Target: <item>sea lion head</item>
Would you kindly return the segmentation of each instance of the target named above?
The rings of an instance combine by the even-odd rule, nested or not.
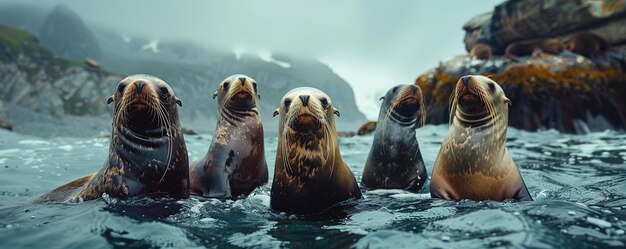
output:
[[[131,131],[137,134],[149,136],[167,132],[170,128],[178,126],[178,115],[176,105],[182,106],[182,102],[176,96],[173,90],[167,83],[160,79],[149,75],[133,75],[125,78],[118,85],[116,91],[108,100],[108,104],[115,102],[113,114],[114,119],[113,123],[126,128]]]
[[[408,85],[400,84],[388,90],[384,97],[379,98],[383,101],[381,107],[379,117],[384,117],[384,121],[390,120],[398,124],[414,126],[418,125],[423,126],[425,121],[425,115],[426,113],[423,94],[420,87],[416,85]]]
[[[212,97],[216,98],[220,106],[219,110],[221,110],[225,107],[228,109],[233,110],[244,111],[256,109],[258,105],[258,100],[260,97],[257,82],[253,79],[245,75],[237,74],[228,77],[221,82]]]
[[[300,87],[290,91],[281,99],[280,106],[274,113],[274,116],[279,116],[279,134],[280,138],[279,142],[280,154],[284,165],[288,172],[300,175],[305,171],[309,176],[317,172],[316,166],[323,165],[332,160],[337,149],[337,138],[333,114],[339,116],[339,112],[332,106],[332,101],[328,95],[318,89],[307,87]],[[307,165],[308,169],[295,169],[290,165]]]
[[[483,125],[492,121],[496,121],[503,118],[508,119],[508,107],[512,102],[506,97],[502,88],[494,81],[487,77],[479,75],[468,75],[460,78],[457,83],[451,99],[451,103],[450,120],[455,119],[465,126],[470,126],[474,127]]]

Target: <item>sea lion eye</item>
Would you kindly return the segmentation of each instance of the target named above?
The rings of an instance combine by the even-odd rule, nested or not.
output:
[[[126,86],[125,84],[119,84],[117,88],[117,91],[121,93],[123,93],[124,90]]]
[[[292,101],[290,99],[286,99],[284,102],[285,109],[286,107],[287,109],[290,105]]]
[[[489,88],[492,92],[495,91],[495,84],[490,82],[489,84],[488,82],[488,86]]]
[[[395,93],[398,89],[397,85],[396,87],[392,88],[394,89],[391,91]]]
[[[255,92],[257,91],[257,83],[255,82],[253,82],[252,85]]]
[[[228,89],[230,84],[229,82],[225,82],[223,85],[224,90],[225,89]]]
[[[321,98],[320,101],[323,107],[326,108],[328,105],[328,100],[325,98]]]
[[[170,91],[166,88],[168,87],[161,87],[160,90],[162,94],[168,94],[169,92]]]

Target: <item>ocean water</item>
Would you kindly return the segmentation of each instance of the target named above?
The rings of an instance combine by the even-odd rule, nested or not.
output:
[[[255,191],[251,196],[237,201],[148,199],[119,200],[107,197],[78,204],[30,204],[33,200],[51,189],[99,169],[107,154],[108,138],[62,138],[44,139],[0,131],[0,248],[283,248],[523,248],[626,248],[626,133],[608,131],[583,135],[567,135],[552,131],[528,132],[510,129],[507,143],[510,153],[522,169],[522,174],[535,202],[449,201],[429,199],[428,184],[419,194],[397,190],[365,191],[363,200],[357,202],[341,216],[305,218],[272,212],[269,208],[269,184]],[[359,180],[373,137],[340,138],[341,155]],[[418,140],[430,175],[442,138],[447,134],[447,125],[418,128]],[[211,135],[186,136],[191,161],[200,157],[208,150]],[[268,137],[265,141],[269,168],[273,172],[277,137]]]

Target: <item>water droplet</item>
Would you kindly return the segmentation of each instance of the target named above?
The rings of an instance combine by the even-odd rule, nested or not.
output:
[[[446,242],[450,241],[450,237],[445,235],[444,234],[441,238],[441,240]]]
[[[576,214],[576,212],[572,211],[568,211],[568,215],[571,215],[572,216]]]
[[[32,216],[29,218],[34,219],[35,219],[35,216]]]

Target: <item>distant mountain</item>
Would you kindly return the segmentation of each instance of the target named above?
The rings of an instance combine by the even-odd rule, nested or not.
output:
[[[35,6],[20,4],[0,4],[0,23],[26,31],[33,34],[37,34],[42,24],[47,17],[51,10]]]
[[[77,60],[83,60],[87,57],[95,58],[99,58],[101,53],[98,42],[90,29],[86,26],[78,15],[64,5],[57,5],[44,21],[39,30],[38,35],[43,45],[49,48],[60,56]]]
[[[23,57],[30,61],[27,65],[35,67],[32,71],[22,70],[19,62],[15,63],[17,59],[3,59],[0,63],[14,65],[17,71],[4,75],[0,64],[0,84],[12,77],[6,75],[18,75],[31,85],[36,81],[41,85],[45,81],[58,81],[57,77],[37,78],[37,65],[41,64],[41,68],[62,67],[55,73],[62,76],[67,67],[55,64],[73,64],[72,69],[85,72],[80,75],[91,79],[87,86],[74,83],[63,87],[72,89],[71,93],[82,93],[80,97],[67,97],[68,93],[61,94],[55,108],[49,108],[50,104],[44,104],[39,92],[20,95],[15,89],[11,90],[0,89],[0,97],[9,103],[21,103],[35,110],[60,114],[105,114],[106,107],[96,103],[116,88],[109,80],[121,78],[116,74],[126,75],[140,73],[152,74],[168,82],[183,101],[183,106],[180,111],[183,121],[198,131],[212,131],[215,124],[216,104],[211,96],[222,79],[233,74],[247,74],[258,81],[261,94],[261,110],[266,128],[277,126],[277,121],[271,116],[274,109],[278,107],[280,99],[290,89],[301,86],[317,87],[330,95],[334,104],[341,111],[341,117],[337,119],[339,129],[353,129],[365,121],[365,116],[357,109],[353,89],[327,66],[313,59],[297,58],[284,55],[258,54],[247,54],[237,55],[232,52],[223,52],[209,49],[184,41],[166,41],[120,33],[113,30],[98,27],[92,28],[87,27],[80,17],[64,6],[57,6],[37,29],[43,45],[63,57],[82,60],[86,57],[96,57],[100,66],[117,74],[87,68],[74,61],[57,59],[49,50],[49,57],[40,58],[25,52]],[[0,16],[0,21],[11,23],[20,23],[19,18],[7,21]],[[28,46],[42,47],[34,41],[30,41]],[[71,105],[72,101],[79,103],[79,107]],[[11,32],[5,27],[0,32]],[[65,106],[63,110],[59,110],[58,106]],[[13,96],[21,96],[18,101]]]

